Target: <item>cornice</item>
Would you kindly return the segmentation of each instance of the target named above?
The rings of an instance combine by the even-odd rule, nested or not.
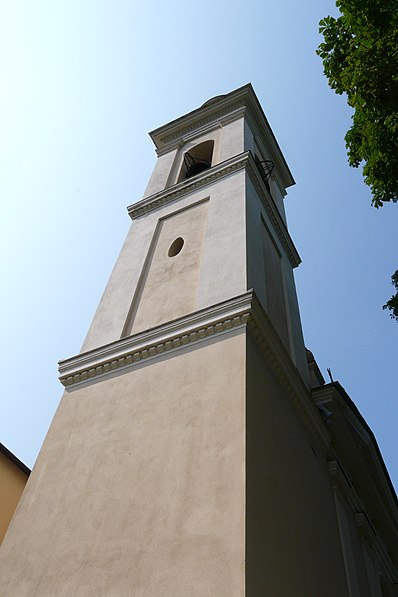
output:
[[[241,117],[245,114],[245,103],[241,101],[199,120],[188,121],[185,127],[177,130],[167,136],[162,137],[161,144],[156,151],[158,156],[168,152],[175,148],[180,146],[182,140],[185,142],[193,136],[197,136],[207,131],[233,121]]]
[[[334,448],[339,460],[347,471],[353,484],[357,487],[360,494],[366,501],[367,507],[382,515],[388,519],[387,526],[394,528],[398,538],[397,498],[375,438],[373,434],[355,405],[337,381],[312,390],[313,399],[316,405],[326,404],[328,409],[332,412],[330,429]]]
[[[201,106],[186,114],[150,132],[149,134],[157,149],[161,149],[165,145],[171,143],[175,140],[180,138],[195,129],[216,121],[233,111],[241,108],[246,105],[250,95],[255,95],[252,86],[248,84],[229,93],[214,98],[214,102],[206,102]]]
[[[338,459],[328,461],[328,468],[332,486],[334,490],[339,490],[340,493],[350,506],[354,512],[364,510],[362,503],[353,487],[351,480]]]
[[[285,224],[270,193],[266,187],[253,158],[251,152],[249,152],[246,169],[250,177],[268,215],[273,225],[273,227],[286,253],[293,268],[297,267],[301,264],[301,259]]]
[[[206,186],[236,171],[241,170],[245,167],[248,157],[249,152],[244,152],[220,163],[194,176],[143,199],[142,200],[127,207],[128,213],[132,220],[136,219],[177,199],[190,193]]]
[[[255,295],[254,295],[248,324],[251,334],[284,388],[296,413],[310,433],[315,444],[322,454],[326,455],[329,449],[330,441],[330,434],[312,400],[310,391],[305,384],[272,323]]]
[[[398,557],[397,544],[398,538],[398,521],[395,492],[390,482],[387,471],[381,465],[382,459],[370,430],[366,428],[362,417],[348,396],[344,397],[344,391],[336,381],[311,391],[316,405],[324,404],[333,414],[330,419],[331,445],[329,469],[333,489],[339,493],[349,506],[355,518],[359,533],[379,555],[387,567],[386,545],[396,561]]]
[[[367,541],[369,545],[373,545],[377,536],[376,530],[373,525],[366,512],[362,511],[360,512],[355,512],[354,516],[355,518],[355,523],[359,533],[361,537],[363,537]]]
[[[246,115],[247,121],[255,137],[262,139],[266,149],[266,153],[275,164],[274,175],[276,174],[279,183],[283,188],[283,194],[286,195],[286,188],[294,185],[295,181],[281,150],[264,113],[259,103],[254,101],[250,103],[250,110],[248,110]]]
[[[339,459],[328,460],[328,465],[329,473],[333,490],[338,491],[342,497],[350,507],[354,515],[358,529],[365,520],[371,521],[366,511],[363,503],[354,487],[352,482]]]
[[[125,367],[133,365],[142,361],[225,332],[244,325],[249,317],[252,298],[252,293],[248,292],[243,295],[189,315],[117,341],[59,362],[60,381],[66,387],[71,386]]]
[[[379,533],[375,527],[370,516],[364,507],[363,503],[351,482],[347,476],[340,462],[336,460],[328,461],[328,465],[332,486],[335,491],[339,491],[342,496],[350,507],[353,514],[356,527],[361,538],[366,541],[375,553],[379,561],[388,572],[391,578],[398,579],[398,572],[392,560],[391,555],[386,546],[384,533]],[[391,527],[393,538],[393,546],[395,543],[394,526]]]
[[[283,186],[286,188],[294,184],[294,180],[276,139],[253,88],[250,83],[224,95],[221,95],[206,102],[198,108],[150,132],[150,136],[156,147],[158,155],[170,150],[179,145],[182,138],[196,130],[205,129],[218,123],[223,124],[238,117],[243,115],[247,116],[253,128],[265,139],[270,154],[270,158],[274,161],[280,174]]]
[[[273,326],[252,290],[224,302],[143,332],[59,362],[60,381],[67,389],[98,380],[117,371],[121,372],[138,364],[178,350],[186,346],[195,345],[205,340],[226,334],[238,329],[248,329],[284,388],[298,415],[309,431],[317,447],[326,454],[329,444],[329,434],[312,400],[309,392]]]
[[[215,182],[239,170],[246,169],[269,217],[293,268],[297,267],[302,262],[282,218],[269,192],[266,188],[250,151],[237,155],[193,177],[167,188],[128,207],[127,210],[132,220],[136,219],[164,206],[177,199]]]

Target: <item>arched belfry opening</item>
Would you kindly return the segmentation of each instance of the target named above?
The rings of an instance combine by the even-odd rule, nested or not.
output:
[[[212,166],[212,161],[214,145],[214,140],[207,140],[195,146],[185,153],[183,158],[183,162],[178,182],[196,175]]]

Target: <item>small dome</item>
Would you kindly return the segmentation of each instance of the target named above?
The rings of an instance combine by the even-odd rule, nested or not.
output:
[[[201,106],[200,106],[201,108],[209,106],[216,102],[220,99],[226,96],[224,95],[226,94],[222,94],[214,97],[208,100]]]

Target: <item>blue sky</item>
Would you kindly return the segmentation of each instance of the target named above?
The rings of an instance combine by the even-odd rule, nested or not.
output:
[[[389,278],[398,266],[396,234],[398,206],[387,205],[378,211],[370,207],[370,193],[363,183],[360,171],[348,168],[343,138],[351,119],[344,98],[335,95],[328,87],[315,51],[319,42],[318,21],[326,14],[337,14],[333,2],[324,0],[268,2],[159,2],[55,0],[15,1],[0,5],[0,182],[1,218],[0,225],[2,362],[0,441],[32,467],[63,391],[57,379],[57,360],[77,354],[130,223],[125,207],[140,199],[157,157],[147,132],[201,105],[205,100],[251,81],[297,182],[285,198],[289,228],[304,263],[295,272],[306,345],[313,351],[324,374],[329,366],[335,378],[345,387],[375,433],[394,484],[398,487],[398,457],[395,438],[398,421],[395,395],[397,326],[380,307],[393,294]]]

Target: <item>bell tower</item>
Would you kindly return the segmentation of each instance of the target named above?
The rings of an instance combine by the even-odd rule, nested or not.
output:
[[[292,271],[301,261],[287,230],[283,201],[287,189],[294,181],[251,86],[248,85],[232,93],[211,99],[198,109],[150,133],[156,148],[158,159],[143,199],[127,208],[133,224],[118,260],[83,347],[85,352],[224,302],[252,290],[304,380],[308,375]],[[61,364],[62,381],[67,382],[67,369]]]
[[[197,109],[151,132],[158,158],[143,198],[127,208],[132,224],[80,353],[59,363],[60,379],[65,392],[2,550],[4,595],[101,595],[147,597],[176,597],[345,596],[343,565],[339,554],[337,531],[329,527],[335,511],[328,478],[319,464],[328,447],[328,432],[310,395],[307,364],[293,274],[301,261],[287,229],[283,200],[293,178],[251,85],[210,100]]]

